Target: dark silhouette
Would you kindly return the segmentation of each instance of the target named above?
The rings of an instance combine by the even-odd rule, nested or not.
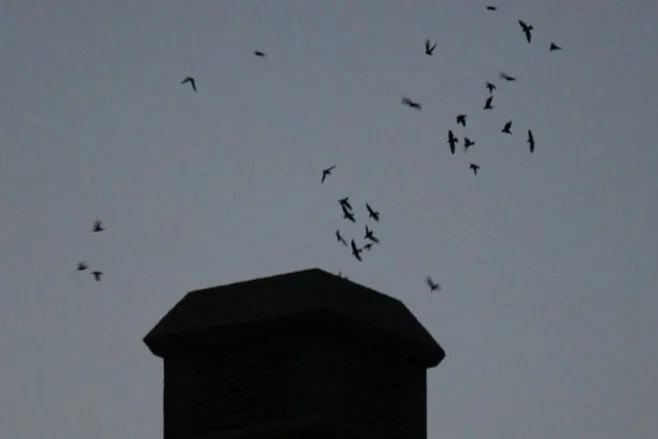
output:
[[[526,24],[523,20],[519,20],[518,22],[522,29],[526,37],[527,42],[530,43],[531,41],[531,31],[535,28],[531,25]]]
[[[458,125],[460,124],[465,127],[466,123],[466,114],[461,114],[457,116],[456,119]]]
[[[105,229],[102,225],[101,221],[98,219],[96,219],[94,223],[93,230],[93,232],[100,232],[105,230]]]
[[[476,143],[467,137],[464,137],[464,145],[463,145],[465,153],[471,146],[472,146]]]
[[[255,50],[254,53],[255,56],[260,57],[264,57],[266,56],[264,52],[257,50]]]
[[[100,271],[93,271],[92,274],[97,282],[99,282],[103,273]]]
[[[195,79],[189,76],[183,80],[182,79],[181,84],[190,83],[195,93],[196,92],[197,92],[196,82]]]
[[[502,130],[500,131],[503,133],[511,134],[511,131],[512,121],[508,121],[504,126]]]
[[[549,51],[552,52],[552,51],[561,50],[561,47],[559,46],[553,42],[551,42],[550,45]]]
[[[321,184],[325,181],[326,177],[331,174],[331,171],[337,166],[335,165],[332,166],[323,170],[322,171],[322,175]]]
[[[339,230],[337,229],[335,233],[338,242],[339,242],[346,246],[348,245],[344,238],[341,235]]]
[[[83,271],[87,269],[88,267],[84,262],[80,262],[77,267],[77,271]]]
[[[533,134],[531,130],[529,128],[528,133],[528,137],[527,142],[529,143],[529,147],[530,153],[533,153],[535,148],[535,142]]]
[[[434,282],[430,276],[427,276],[426,278],[426,282],[430,289],[430,292],[437,291],[441,288],[439,284]]]
[[[366,224],[365,229],[365,234],[364,239],[368,239],[374,243],[379,243],[379,239],[378,238],[374,236],[373,232]]]
[[[363,247],[365,250],[370,251],[373,245],[373,243],[369,243],[371,242],[364,244]]]
[[[405,97],[403,97],[402,101],[403,105],[405,105],[411,108],[413,108],[417,110],[417,111],[421,111],[422,107],[422,105],[421,104],[410,99]]]
[[[344,209],[346,208],[350,210],[353,210],[351,205],[349,202],[349,197],[346,197],[338,200],[340,204]]]
[[[473,170],[475,176],[477,173],[480,168],[480,166],[474,163],[471,163],[469,166],[469,168]]]
[[[449,130],[448,141],[450,148],[451,153],[454,155],[455,151],[455,144],[458,143],[458,138],[455,137],[452,131],[453,130]]]
[[[490,110],[494,108],[492,105],[493,96],[489,96],[491,97],[488,97],[483,108],[485,110]]]
[[[494,90],[496,90],[496,86],[492,83],[490,82],[486,82],[486,87],[491,95],[492,93],[493,95]]]
[[[359,249],[356,245],[353,239],[351,241],[351,245],[352,253],[357,260],[362,261],[360,254],[362,251],[362,249]]]
[[[366,207],[368,211],[370,219],[371,218],[378,223],[379,220],[379,212],[378,212],[371,208],[371,206],[367,203],[366,202]]]
[[[500,73],[500,78],[501,78],[507,81],[514,81],[518,78],[514,77],[513,77],[503,72]]]
[[[430,46],[431,43],[429,39],[426,39],[425,42],[425,54],[430,56],[434,54],[433,53],[435,49],[437,44],[436,42],[432,45]]]
[[[343,211],[343,218],[347,219],[353,222],[356,222],[354,213],[347,209],[345,205],[341,205],[341,207]]]
[[[497,8],[496,6],[486,6],[486,9],[490,11],[494,11],[498,9]]]

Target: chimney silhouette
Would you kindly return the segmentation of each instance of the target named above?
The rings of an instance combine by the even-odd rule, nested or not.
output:
[[[310,269],[190,292],[163,317],[144,339],[151,352],[164,359],[164,439],[320,439],[327,438],[378,439],[426,439],[426,370],[439,364],[445,356],[444,351],[401,301],[319,269]]]

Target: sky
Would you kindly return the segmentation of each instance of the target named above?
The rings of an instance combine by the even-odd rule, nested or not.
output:
[[[5,1],[0,4],[0,307],[0,420],[5,438],[162,438],[162,362],[141,342],[145,334],[190,290],[314,267],[337,273],[404,301],[447,352],[446,360],[428,372],[428,438],[465,439],[654,438],[658,427],[658,233],[656,116],[658,112],[656,1],[500,0],[492,13],[479,1],[252,0]],[[358,261],[334,237],[335,230],[362,245],[365,223],[381,241]],[[349,195],[358,222],[344,220],[337,200]],[[103,272],[101,283],[75,268],[80,260]],[[496,83],[492,111],[484,111],[485,81]],[[533,24],[533,41],[528,45],[516,20]],[[367,222],[366,201],[382,215],[379,223]],[[401,105],[403,95],[423,103],[421,112]],[[461,140],[455,155],[449,154],[448,129]],[[433,56],[424,55],[424,38],[439,42]],[[443,286],[431,294],[424,281],[429,274]],[[90,232],[96,216],[107,226],[101,234]],[[188,75],[196,78],[198,92],[179,82]],[[537,146],[531,155],[525,138],[530,128]],[[461,147],[464,135],[477,142],[466,154]],[[467,113],[466,127],[456,126],[455,115]],[[501,70],[518,78],[514,83],[500,80]],[[321,169],[337,165],[322,185]],[[511,136],[500,132],[506,121],[513,120]],[[549,54],[551,40],[564,49]],[[468,167],[471,162],[481,167],[476,177]]]

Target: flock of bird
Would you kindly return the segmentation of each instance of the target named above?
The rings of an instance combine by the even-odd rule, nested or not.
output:
[[[358,261],[362,261],[362,250],[370,251],[373,246],[379,244],[379,238],[375,236],[373,231],[366,223],[362,245],[357,244],[354,237],[350,238],[349,244],[341,233],[340,228],[336,229],[335,234],[337,242],[350,249],[352,254]],[[355,213],[348,196],[338,200],[344,219],[356,223]],[[486,111],[494,109],[493,103],[494,93],[497,88],[494,83],[487,81],[485,87],[489,93],[482,109]],[[522,20],[517,21],[528,43],[531,43],[534,27]],[[456,151],[456,146],[460,140],[450,128],[447,141],[452,156]],[[402,104],[418,111],[422,111],[422,103],[407,97],[402,97]],[[438,44],[426,38],[424,46],[424,53],[428,56],[433,56]],[[440,284],[434,281],[431,276],[427,276],[425,281],[431,292],[441,290]],[[535,140],[531,129],[527,129],[527,141],[530,153],[534,153],[535,145]],[[189,84],[194,92],[197,93],[197,83],[195,78],[187,75],[180,84]],[[379,212],[375,211],[369,204],[365,203],[369,219],[379,222]],[[333,165],[322,170],[321,184],[325,182],[337,165]],[[463,140],[464,153],[477,143],[464,135]],[[466,127],[467,114],[456,115],[456,123],[464,128]],[[500,132],[511,136],[512,121],[508,120],[503,127]],[[517,78],[500,71],[499,78],[508,82],[515,82]],[[100,232],[104,229],[99,219],[94,222],[93,232]],[[477,175],[481,165],[471,162],[468,167]],[[100,281],[103,272],[96,270],[91,272],[96,281]],[[549,53],[562,49],[554,42],[550,42]],[[85,271],[89,268],[86,263],[80,262],[78,266],[78,271]],[[267,55],[258,49],[252,53],[257,57],[263,58]],[[497,11],[497,6],[486,6],[487,11]],[[347,279],[340,271],[338,275]]]

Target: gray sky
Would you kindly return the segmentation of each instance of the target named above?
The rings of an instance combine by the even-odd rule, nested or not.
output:
[[[658,428],[658,233],[656,117],[658,113],[656,1],[499,1],[495,14],[476,1],[214,1],[6,1],[0,5],[0,137],[0,423],[5,438],[159,438],[162,434],[162,363],[142,344],[142,336],[189,290],[310,267],[346,273],[351,279],[402,299],[447,350],[446,361],[429,373],[429,437],[453,439],[653,438]],[[382,214],[374,229],[382,242],[359,263],[334,238],[334,230],[362,239],[366,200]],[[447,129],[477,141],[469,152],[449,155]],[[336,199],[349,195],[358,215],[356,226],[343,219]],[[80,259],[107,273],[102,283],[74,269]],[[498,84],[493,112],[482,111],[488,79]],[[535,26],[533,43],[527,44],[516,21],[521,17]],[[444,286],[441,293],[430,295],[423,279],[430,274]],[[423,55],[424,38],[439,40],[435,57]],[[421,113],[400,105],[402,95],[423,103]],[[107,231],[94,235],[89,230],[96,215],[106,222]],[[524,140],[528,127],[536,134],[536,152],[531,155]],[[198,80],[198,93],[178,83],[189,74]],[[338,167],[322,186],[320,170],[335,163]],[[497,79],[501,69],[520,78],[513,84]],[[455,127],[455,114],[468,113],[467,128]],[[500,133],[503,123],[512,119],[512,137]],[[467,168],[471,160],[482,167],[477,177]],[[548,53],[551,39],[565,50]],[[255,48],[268,53],[263,60],[251,55]]]

